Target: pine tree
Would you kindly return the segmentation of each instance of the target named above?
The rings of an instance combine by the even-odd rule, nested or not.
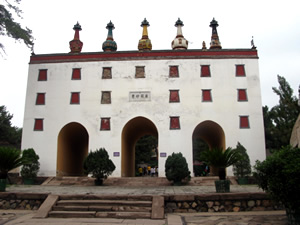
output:
[[[28,48],[29,46],[29,48],[33,46],[33,40],[32,31],[28,28],[22,28],[20,24],[16,22],[15,21],[12,12],[17,16],[17,17],[22,18],[21,16],[22,12],[17,5],[10,4],[8,0],[6,0],[6,6],[0,4],[0,36],[7,36],[19,41],[23,41]],[[5,51],[4,44],[0,43],[0,48],[4,53]],[[21,0],[14,0],[15,4],[19,4]]]
[[[279,149],[283,146],[289,145],[290,141],[291,133],[294,125],[300,112],[300,108],[298,104],[298,100],[296,96],[293,96],[293,90],[288,83],[284,77],[277,75],[279,86],[278,88],[274,87],[272,88],[275,94],[279,95],[279,104],[273,107],[269,112],[267,107],[263,109],[264,115],[265,132],[266,140],[266,145],[268,149],[273,150]]]

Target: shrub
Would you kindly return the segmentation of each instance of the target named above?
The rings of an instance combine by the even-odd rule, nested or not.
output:
[[[104,148],[100,148],[100,149],[93,152],[89,152],[88,156],[87,157],[84,161],[84,170],[86,174],[90,174],[91,173],[94,178],[99,181],[107,178],[115,170],[115,166],[113,162],[109,158],[109,156],[107,152]]]
[[[33,179],[37,177],[37,174],[40,168],[39,157],[32,148],[27,149],[23,150],[23,157],[24,161],[25,161],[20,173],[23,178],[26,178]]]
[[[251,175],[251,166],[249,156],[248,156],[246,148],[238,142],[238,143],[235,149],[240,154],[241,158],[240,160],[233,164],[233,172],[236,177],[241,178],[247,177]]]
[[[257,161],[254,167],[255,171],[254,176],[257,180],[259,186],[264,190],[270,194],[273,199],[282,203],[286,208],[295,210],[300,212],[300,200],[299,196],[300,184],[300,148],[293,148],[290,146],[286,146],[280,150],[275,152],[264,161],[263,162]]]
[[[184,178],[190,178],[190,172],[188,168],[188,165],[186,161],[185,157],[183,157],[182,153],[172,153],[172,155],[168,156],[168,157],[165,164],[165,170],[166,176],[169,181],[173,181],[174,184],[180,184]]]
[[[21,166],[23,163],[23,159],[21,155],[21,150],[9,147],[0,147],[0,179],[6,179],[9,171]]]

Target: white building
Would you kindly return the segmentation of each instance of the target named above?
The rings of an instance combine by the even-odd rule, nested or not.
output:
[[[139,43],[139,51],[116,51],[116,45],[112,37],[113,23],[108,24],[108,37],[103,46],[104,52],[81,53],[82,44],[79,39],[80,26],[76,23],[74,40],[70,42],[71,53],[63,54],[54,54],[32,55],[30,59],[22,142],[22,149],[33,148],[40,157],[41,175],[82,175],[82,162],[88,151],[104,147],[117,167],[112,176],[134,176],[135,143],[142,136],[149,134],[158,137],[158,158],[159,176],[165,176],[164,167],[167,157],[174,152],[181,152],[186,157],[190,170],[193,171],[193,138],[201,138],[211,147],[235,147],[238,141],[246,148],[252,164],[257,160],[265,160],[265,145],[257,49],[254,46],[250,49],[222,49],[216,30],[218,24],[214,19],[211,23],[212,31],[212,40],[210,49],[206,49],[204,42],[202,49],[187,50],[188,43],[181,33],[182,21],[176,21],[178,35],[172,43],[172,50],[151,50],[151,42],[148,38],[147,27],[149,25],[146,19],[142,22],[143,36]],[[232,175],[231,168],[227,174]]]

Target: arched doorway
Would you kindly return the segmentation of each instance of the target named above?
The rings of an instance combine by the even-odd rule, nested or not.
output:
[[[87,131],[80,123],[73,122],[64,126],[59,133],[58,137],[57,158],[57,173],[56,171],[57,176],[83,176],[83,163],[84,159],[88,154],[88,146],[89,136]]]
[[[194,130],[192,138],[193,140],[193,155],[194,173],[197,175],[197,173],[203,173],[202,172],[201,163],[199,159],[199,154],[200,156],[201,152],[208,148],[210,149],[215,148],[221,148],[225,149],[225,135],[223,130],[221,126],[218,124],[212,121],[207,120],[198,124]],[[216,175],[214,168],[210,168],[211,170],[211,174]],[[199,166],[199,172],[198,170],[196,174],[195,169]]]
[[[122,131],[122,147],[121,172],[121,176],[124,177],[134,177],[135,175],[135,145],[138,140],[142,137],[146,135],[151,135],[157,138],[158,140],[158,132],[156,127],[153,122],[148,119],[144,117],[136,117],[127,122]]]

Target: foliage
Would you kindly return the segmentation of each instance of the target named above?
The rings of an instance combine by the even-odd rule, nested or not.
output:
[[[37,174],[40,168],[39,157],[32,148],[27,149],[23,150],[23,157],[24,161],[25,161],[20,173],[23,178],[30,178],[32,179],[37,177]]]
[[[6,179],[9,171],[21,166],[21,164],[22,166],[24,161],[21,154],[21,150],[9,147],[1,147],[0,145],[0,179]]]
[[[8,145],[13,145],[16,147],[20,147],[21,143],[22,129],[15,127],[12,126],[11,120],[13,117],[14,116],[7,111],[5,106],[0,106],[0,143]]]
[[[190,172],[188,168],[188,165],[186,161],[185,157],[183,157],[182,153],[172,153],[172,155],[168,156],[168,157],[165,164],[165,170],[166,176],[169,181],[173,181],[175,185],[176,184],[181,183],[182,180],[186,178],[190,178]]]
[[[32,31],[26,27],[27,28],[22,28],[20,24],[14,21],[13,15],[12,15],[11,11],[17,15],[17,17],[21,18],[21,14],[22,12],[18,7],[17,5],[13,5],[7,0],[6,1],[6,6],[0,4],[0,36],[7,36],[19,41],[22,40],[28,48],[33,46],[33,42]],[[0,47],[4,53],[4,45],[0,42]],[[19,4],[21,0],[14,0],[15,4]]]
[[[115,166],[113,162],[109,158],[109,156],[107,152],[104,148],[100,148],[93,152],[90,152],[84,161],[84,170],[86,174],[90,174],[98,180],[105,179],[115,170]]]
[[[194,162],[196,160],[200,161],[201,152],[205,151],[205,150],[209,149],[209,147],[207,143],[200,138],[193,138],[193,158]]]
[[[239,152],[241,159],[235,163],[233,165],[233,171],[234,175],[238,177],[239,178],[243,178],[251,175],[251,166],[249,156],[248,156],[246,148],[241,144],[238,141],[238,143],[235,149],[236,149],[237,152]]]
[[[280,150],[275,152],[264,161],[263,162],[257,161],[254,167],[255,171],[254,176],[257,180],[258,184],[262,189],[270,194],[272,198],[284,204],[286,208],[292,209],[296,209],[300,210],[300,198],[298,197],[300,188],[300,148],[293,148],[290,146],[286,146]]]
[[[284,77],[278,75],[277,77],[279,85],[278,89],[274,87],[272,88],[275,94],[279,95],[279,104],[275,106],[268,112],[268,107],[265,106],[263,109],[265,130],[266,144],[267,149],[274,150],[279,149],[283,146],[289,145],[291,133],[294,125],[300,112],[300,106],[299,108],[297,97],[293,95],[293,90],[288,83]]]
[[[157,166],[157,158],[155,157],[153,157],[153,149],[157,149],[158,143],[157,138],[153,136],[149,135],[145,135],[138,140],[135,146],[135,164],[137,169],[137,165],[141,163],[145,163],[150,165],[153,166]]]
[[[201,161],[205,162],[207,165],[212,166],[219,169],[219,176],[220,180],[225,180],[226,176],[226,172],[225,168],[226,168],[238,162],[241,158],[239,152],[235,149],[233,149],[229,147],[224,152],[222,148],[213,148],[213,149],[202,152],[201,157]]]

